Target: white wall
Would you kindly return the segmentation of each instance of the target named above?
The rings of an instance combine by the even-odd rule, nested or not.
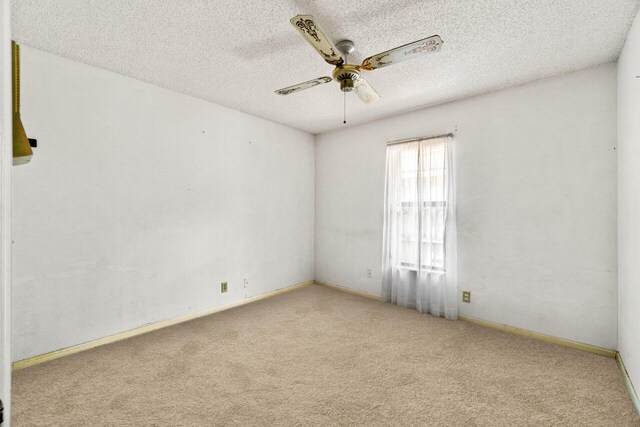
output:
[[[29,135],[39,140],[31,164],[14,169],[14,342],[14,361],[130,329],[148,323],[184,315],[313,279],[314,167],[313,135],[33,49],[22,47],[22,117]],[[220,282],[229,282],[229,293],[220,294]],[[242,286],[244,277],[250,280],[247,291]]]
[[[23,46],[23,119],[29,134],[40,141],[31,165],[14,169],[14,361],[155,322],[188,314],[314,278],[314,136],[257,118]],[[387,140],[446,132],[456,127],[460,289],[472,290],[472,305],[461,304],[461,314],[616,349],[616,65],[608,65],[317,136],[315,148],[315,279],[379,294],[385,146]],[[229,294],[218,293],[221,281],[229,281]],[[247,291],[242,288],[242,279],[250,279]],[[367,279],[367,268],[373,268],[373,279]]]
[[[640,391],[640,77],[640,43],[640,15],[638,15],[630,32],[618,64],[618,146],[619,222],[619,265],[618,269],[619,279],[619,299],[618,330],[619,350],[631,379],[637,391]]]
[[[459,129],[455,137],[458,199],[459,289],[472,291],[472,304],[460,304],[461,314],[612,349],[616,348],[617,291],[616,184],[616,64],[608,64],[591,69],[320,135],[316,140],[316,180],[315,279],[375,294],[380,294],[385,149],[387,140],[436,134]],[[373,268],[373,279],[367,279],[367,268]]]

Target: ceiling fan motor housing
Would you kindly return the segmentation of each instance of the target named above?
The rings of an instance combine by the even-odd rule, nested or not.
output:
[[[349,92],[353,90],[354,86],[354,82],[360,79],[360,69],[357,65],[346,64],[344,65],[338,66],[334,69],[333,73],[333,77],[336,81],[340,83],[340,87],[341,91],[345,92]]]

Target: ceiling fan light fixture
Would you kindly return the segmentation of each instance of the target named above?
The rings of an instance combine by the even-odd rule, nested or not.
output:
[[[353,80],[349,79],[345,79],[341,81],[340,82],[340,87],[341,91],[346,92],[350,92],[352,91],[354,87],[354,83]]]
[[[354,82],[360,79],[360,71],[359,67],[355,65],[346,64],[336,67],[333,72],[333,77],[340,85],[341,91],[346,92],[351,92],[354,88]]]

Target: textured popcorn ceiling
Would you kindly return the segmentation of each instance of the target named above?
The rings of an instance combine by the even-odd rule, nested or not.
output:
[[[356,49],[349,62],[360,62],[364,57],[437,33],[446,41],[441,52],[364,74],[382,98],[376,104],[363,105],[354,94],[347,94],[348,126],[386,116],[616,60],[639,5],[640,0],[398,0],[352,1],[204,0],[13,0],[13,38],[21,43],[314,133],[318,133],[342,127],[343,96],[335,82],[287,96],[277,96],[273,90],[322,76],[331,76],[331,69],[288,22],[296,14],[312,14],[334,42],[347,37],[356,43]]]

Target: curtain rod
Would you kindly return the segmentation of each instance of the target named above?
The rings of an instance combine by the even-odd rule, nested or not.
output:
[[[434,139],[446,137],[453,137],[455,133],[449,132],[451,133],[448,133],[436,135],[425,137],[421,137],[399,140],[391,141],[386,144],[389,145],[393,145],[413,142],[418,141]]]

